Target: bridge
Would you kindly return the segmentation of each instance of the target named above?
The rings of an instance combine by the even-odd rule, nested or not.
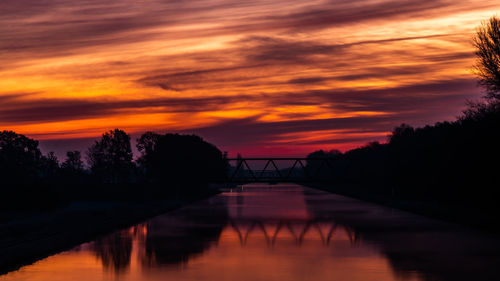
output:
[[[334,159],[330,158],[228,158],[229,163],[235,163],[235,166],[231,165],[231,170],[228,179],[228,183],[285,183],[289,182],[298,183],[327,182],[332,180],[333,163]],[[277,167],[284,163],[286,167]]]

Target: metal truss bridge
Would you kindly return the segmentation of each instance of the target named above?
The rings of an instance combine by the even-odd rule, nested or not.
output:
[[[228,177],[228,183],[285,183],[289,182],[298,183],[328,182],[332,180],[333,163],[334,159],[328,158],[229,158],[228,160],[231,165],[231,170]]]

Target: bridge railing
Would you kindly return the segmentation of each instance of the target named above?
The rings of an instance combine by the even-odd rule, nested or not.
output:
[[[328,158],[228,158],[229,164],[235,164],[232,168],[228,176],[228,182],[233,183],[266,182],[320,182],[332,180],[333,163],[334,159]],[[279,167],[283,162],[287,163],[286,167]],[[313,163],[315,165],[307,165]]]

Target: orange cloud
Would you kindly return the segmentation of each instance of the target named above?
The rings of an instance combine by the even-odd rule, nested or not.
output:
[[[470,70],[473,61],[473,52],[470,40],[476,26],[500,8],[497,1],[462,0],[458,1],[362,1],[355,5],[351,2],[281,0],[272,2],[256,1],[249,3],[205,0],[187,3],[152,0],[103,3],[87,0],[79,1],[78,5],[59,1],[47,1],[43,6],[34,0],[4,0],[1,4],[0,24],[6,28],[0,31],[0,78],[0,127],[44,139],[91,138],[110,128],[121,127],[133,133],[149,130],[195,132],[214,141],[229,152],[246,151],[304,151],[309,149],[342,147],[348,148],[385,133],[401,122],[419,125],[452,118],[460,113],[466,98],[480,97]],[[346,130],[372,131],[369,136],[351,132],[336,134],[334,138],[318,131],[339,131]],[[241,139],[219,131],[219,127],[228,125],[233,134],[257,134]],[[303,143],[305,137],[315,142]],[[290,138],[288,142],[283,142],[282,136]]]

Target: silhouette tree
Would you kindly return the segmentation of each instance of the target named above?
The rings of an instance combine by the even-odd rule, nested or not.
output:
[[[67,157],[66,159],[61,165],[61,173],[63,177],[62,181],[63,180],[68,181],[75,181],[82,182],[85,171],[84,164],[82,160],[80,151],[69,151],[66,153]]]
[[[66,153],[67,157],[66,160],[61,164],[61,168],[65,170],[72,171],[77,171],[79,172],[84,170],[84,164],[82,160],[81,159],[81,155],[80,151],[69,151]]]
[[[489,99],[500,100],[500,18],[494,16],[484,23],[477,29],[475,37],[473,39],[473,43],[476,48],[475,53],[477,57],[475,68],[476,73],[479,78],[479,83],[486,89],[487,93],[486,97]]]
[[[88,161],[91,167],[92,174],[102,181],[109,182],[119,182],[128,181],[133,167],[131,146],[130,141],[130,136],[123,131],[118,129],[115,129],[105,133],[102,135],[101,140],[97,141],[88,149],[87,153]]]
[[[313,152],[307,155],[307,157],[308,159],[313,158],[337,158],[343,154],[338,150],[337,149],[333,149],[329,151],[320,150]],[[307,162],[308,165],[311,163]],[[311,160],[306,160],[309,161]]]
[[[329,151],[319,150],[315,151],[307,155],[306,165],[306,169],[307,173],[314,177],[318,179],[331,179],[333,175],[331,173],[331,165],[333,164],[333,160],[337,160],[342,158],[342,154],[339,150],[333,149]]]
[[[42,155],[38,147],[38,141],[28,138],[24,135],[18,134],[12,131],[2,131],[0,134],[0,175],[3,182],[27,182],[36,179],[40,174],[40,168],[42,160]]]
[[[396,143],[404,141],[404,140],[412,137],[414,133],[414,128],[411,126],[404,123],[399,126],[400,127],[395,127],[392,133],[389,137],[389,142],[392,143]]]
[[[198,183],[205,183],[211,180],[221,180],[225,178],[228,166],[227,161],[222,153],[218,148],[199,137],[194,135],[189,135],[169,134],[161,135],[151,132],[147,132],[140,137],[137,141],[137,148],[141,152],[141,156],[137,161],[149,180],[155,182],[175,182]]]
[[[141,152],[142,156],[137,159],[139,166],[146,170],[150,170],[152,168],[148,166],[152,163],[153,154],[155,150],[155,146],[161,136],[161,135],[148,131],[141,136],[137,141],[136,148]]]
[[[42,156],[41,161],[42,167],[42,176],[46,178],[53,179],[58,175],[60,166],[59,165],[59,161],[54,152],[49,152],[46,156]]]

